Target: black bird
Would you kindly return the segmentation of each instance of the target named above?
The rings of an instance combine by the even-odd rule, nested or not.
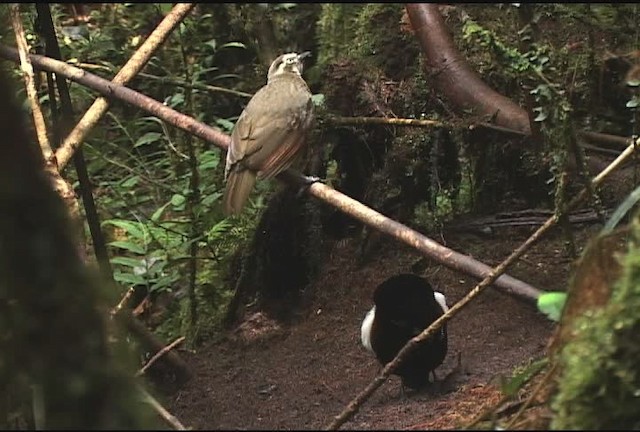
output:
[[[442,293],[435,291],[425,279],[412,274],[399,274],[389,278],[376,287],[374,294],[374,305],[365,316],[361,328],[361,340],[364,347],[375,355],[380,363],[384,365],[391,361],[408,341],[420,333],[448,310],[445,297]],[[438,332],[419,344],[393,373],[401,377],[403,387],[419,390],[429,383],[429,374],[432,373],[435,381],[435,368],[442,364],[447,352],[447,332],[445,323]]]

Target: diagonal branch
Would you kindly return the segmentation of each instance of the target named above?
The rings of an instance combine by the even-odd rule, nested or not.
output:
[[[307,188],[307,192],[318,199],[335,207],[368,225],[417,249],[441,264],[450,268],[473,276],[479,279],[485,278],[491,272],[491,267],[470,257],[443,246],[418,232],[395,221],[322,183],[313,183]],[[186,115],[176,111],[153,99],[126,87],[118,85],[62,62],[38,55],[31,55],[32,63],[39,68],[55,72],[108,96],[117,98],[136,106],[162,119],[168,123],[216,145],[225,150],[230,140],[229,136],[219,130],[206,125]],[[495,282],[497,288],[534,303],[542,292],[538,289],[508,275],[502,275]],[[308,186],[309,182],[307,178],[292,170],[288,170],[277,177],[289,183],[299,186]],[[17,57],[15,49],[0,45],[0,56],[16,61]]]
[[[126,84],[139,72],[143,69],[153,54],[164,42],[173,30],[187,15],[196,5],[191,3],[178,3],[156,28],[113,79],[114,84]],[[107,111],[110,103],[106,98],[102,97],[97,99],[84,115],[73,130],[69,134],[55,154],[60,171],[62,171],[76,150],[90,131]]]
[[[41,150],[42,154],[47,161],[52,154],[52,149],[47,135],[45,119],[40,106],[38,97],[34,82],[34,73],[32,64],[28,56],[29,50],[24,30],[20,16],[19,3],[14,3],[9,6],[12,24],[14,31],[19,54],[19,61],[25,83],[26,90],[31,108],[37,137]]]
[[[405,346],[399,351],[395,358],[384,367],[380,373],[361,393],[356,396],[338,416],[327,426],[326,430],[336,430],[357,412],[360,406],[382,385],[398,366],[417,346],[421,342],[435,334],[440,328],[470,302],[477,297],[504,272],[514,262],[530,248],[551,228],[558,222],[558,217],[554,214],[541,226],[521,245],[515,250],[501,263],[492,270],[489,275],[471,290],[464,298],[459,301],[421,333],[407,342]],[[606,168],[591,181],[591,187],[595,188],[613,171],[632,155],[637,145],[640,145],[639,139],[630,145]],[[589,195],[585,187],[567,206],[568,211],[573,209]]]

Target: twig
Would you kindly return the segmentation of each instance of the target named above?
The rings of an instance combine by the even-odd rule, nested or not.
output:
[[[126,326],[127,330],[134,334],[138,339],[143,349],[153,352],[162,350],[165,345],[162,341],[137,319],[133,316],[129,310],[123,310],[122,312],[115,315],[116,319]],[[192,373],[182,358],[176,353],[172,351],[167,351],[165,357],[161,358],[171,364],[176,372],[176,377],[179,382],[184,382],[191,378]]]
[[[614,135],[607,134],[595,132],[586,131],[582,130],[577,132],[577,135],[584,139],[588,141],[604,143],[610,144],[618,149],[623,149],[627,147],[632,140],[631,138]]]
[[[146,402],[150,404],[155,411],[172,427],[176,430],[188,430],[178,419],[167,410],[152,396],[143,388],[140,386],[138,386],[140,391]]]
[[[497,403],[494,404],[490,404],[485,408],[475,417],[466,425],[462,429],[466,430],[474,429],[476,425],[485,419],[494,412],[511,398],[514,396],[505,394],[504,393]]]
[[[113,280],[113,274],[106,246],[106,242],[100,226],[100,222],[93,195],[89,175],[82,149],[81,147],[74,154],[73,159],[79,184],[80,193],[85,211],[85,216],[92,240],[93,249],[102,275],[107,280]],[[55,75],[55,86],[53,82],[53,74],[49,71],[46,76],[50,82],[49,91],[51,114],[55,132],[54,139],[56,147],[60,144],[62,136],[67,134],[73,124],[73,107],[67,82],[62,76]],[[37,27],[45,42],[45,54],[58,60],[62,58],[49,5],[48,3],[36,3],[37,18],[39,23]],[[76,217],[75,224],[81,235],[81,239],[84,239],[84,231],[82,222]],[[57,86],[60,101],[61,115],[58,116],[55,92]],[[74,193],[73,200],[78,201]],[[84,244],[82,248],[86,250]]]
[[[531,393],[525,402],[511,420],[505,429],[508,430],[512,430],[513,426],[516,421],[528,407],[540,391],[545,383],[552,377],[557,365],[556,361],[553,364]]]
[[[411,339],[398,353],[395,358],[384,367],[382,371],[361,393],[357,395],[339,415],[327,426],[326,430],[336,430],[358,411],[359,407],[372,395],[377,388],[381,386],[407,355],[411,353],[420,342],[432,336],[448,321],[476,297],[525,252],[547,231],[557,223],[558,217],[554,214],[506,259],[492,270],[490,274],[477,285],[462,299],[449,309],[449,311],[433,322],[430,326],[417,336]],[[608,166],[592,180],[591,185],[596,187],[627,158],[634,152],[635,145],[640,143],[640,139],[635,143],[630,145]],[[587,189],[583,188],[581,192],[567,205],[567,211],[575,208],[587,195]]]
[[[27,51],[29,51],[22,22],[20,17],[19,4],[10,4],[11,22],[14,30],[20,61],[20,66],[22,70],[27,94],[31,106],[37,138],[45,161],[49,161],[53,153],[52,149],[49,142],[46,129],[46,124],[39,102],[37,93],[34,82],[34,71]]]
[[[134,286],[131,286],[124,295],[120,301],[115,307],[111,309],[110,314],[112,318],[114,316],[121,311],[125,304],[134,292],[135,290]]]
[[[487,418],[491,414],[498,414],[504,411],[510,407],[508,406],[499,409],[499,407],[502,407],[508,400],[515,395],[508,393],[504,393],[503,395],[497,403],[491,404],[484,409],[469,422],[463,429],[467,430],[474,429],[477,424]],[[527,384],[547,367],[548,363],[536,371],[524,380],[520,388],[522,388]],[[522,400],[515,401],[516,406],[518,404],[522,405]]]
[[[159,76],[147,73],[141,72],[137,75],[140,77],[148,78],[155,81],[159,81],[160,83],[173,85],[190,89],[194,89],[206,91],[212,93],[224,93],[248,99],[252,97],[252,94],[245,92],[196,82],[194,83],[168,76]],[[104,70],[109,72],[113,72],[113,68],[108,66],[89,63],[84,63],[75,61],[67,60],[68,64],[76,66],[83,69],[92,70]]]
[[[466,121],[467,122],[450,123],[436,120],[420,119],[395,118],[379,117],[353,117],[331,116],[326,119],[326,122],[337,125],[391,125],[398,126],[421,127],[448,128],[459,128],[472,130],[479,127],[491,129],[521,136],[526,136],[527,134],[521,131],[485,122],[479,122],[475,123]]]
[[[408,126],[423,127],[454,127],[451,123],[435,120],[419,119],[397,118],[375,117],[346,117],[336,116],[334,117],[330,117],[326,120],[332,124],[341,125],[367,125],[371,124],[384,125]]]
[[[140,376],[143,374],[163,355],[185,340],[184,336],[180,337],[170,344],[164,347],[151,358],[136,374],[136,376]]]
[[[158,81],[162,83],[166,83],[182,87],[202,90],[213,93],[224,93],[243,98],[251,98],[252,94],[236,90],[199,83],[192,83],[171,77],[161,77],[146,73],[140,73],[139,76]]]
[[[112,83],[117,84],[126,84],[145,66],[157,49],[161,46],[168,37],[173,29],[180,23],[196,5],[189,3],[183,4],[177,3],[172,10],[154,30],[140,47],[127,62],[117,75],[113,78]],[[66,165],[91,129],[95,126],[107,110],[110,102],[104,97],[100,97],[94,102],[57,150],[56,157],[61,171]]]

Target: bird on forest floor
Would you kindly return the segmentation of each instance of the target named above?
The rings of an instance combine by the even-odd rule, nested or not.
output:
[[[223,200],[223,208],[227,215],[240,213],[246,202],[253,188],[257,178],[266,179],[274,177],[291,166],[306,150],[306,138],[314,119],[312,95],[302,76],[303,66],[302,59],[309,55],[309,51],[300,54],[294,53],[282,54],[273,61],[267,75],[267,84],[255,93],[237,120],[231,136],[231,141],[227,153],[225,173],[226,185]]]
[[[361,327],[361,342],[368,351],[372,352],[383,366],[392,360],[408,341],[420,333],[448,310],[445,297],[442,293],[433,290],[428,281],[421,277],[406,273],[392,276],[377,286],[373,294],[374,305],[366,314]],[[432,374],[435,383],[435,369],[442,364],[447,353],[447,332],[446,323],[435,334],[420,343],[399,366],[393,373],[401,377],[403,394],[405,386],[414,390],[420,390],[429,383],[429,375]]]

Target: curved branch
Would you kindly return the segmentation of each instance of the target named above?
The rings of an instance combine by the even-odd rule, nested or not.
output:
[[[366,224],[416,249],[445,266],[481,279],[490,274],[491,267],[473,258],[447,248],[420,233],[397,222],[322,183],[313,183],[307,188],[307,192],[318,199],[331,205]],[[170,124],[216,145],[225,150],[229,145],[230,137],[221,131],[206,125],[186,115],[176,111],[153,99],[128,88],[111,82],[60,61],[38,55],[29,55],[35,67],[54,72],[95,90],[108,97],[117,98],[142,109],[160,118]],[[513,294],[529,302],[535,302],[542,291],[524,282],[507,275],[502,275],[495,281],[495,286],[508,293]],[[309,179],[297,172],[289,169],[277,177],[299,187],[309,185]],[[18,54],[15,49],[0,45],[0,56],[17,62]]]
[[[460,110],[473,110],[479,115],[494,118],[494,123],[505,128],[517,130],[529,135],[531,131],[527,112],[508,98],[498,93],[485,84],[459,52],[439,11],[437,4],[406,4],[406,10],[425,57],[424,67],[427,74],[433,81],[435,87],[444,95]]]

